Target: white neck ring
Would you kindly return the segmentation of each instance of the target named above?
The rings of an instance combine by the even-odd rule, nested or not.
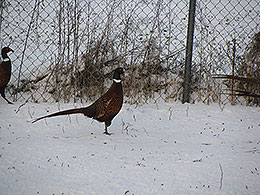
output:
[[[121,82],[121,80],[115,79],[113,79],[114,82],[119,83]]]
[[[10,59],[8,58],[4,58],[3,61],[6,62],[10,61]]]

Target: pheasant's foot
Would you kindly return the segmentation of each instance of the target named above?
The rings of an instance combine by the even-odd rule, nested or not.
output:
[[[114,133],[109,133],[106,131],[105,130],[103,134],[108,135],[109,135],[109,136],[113,134]]]

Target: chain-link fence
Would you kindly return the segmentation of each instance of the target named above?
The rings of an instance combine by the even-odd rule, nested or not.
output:
[[[219,75],[230,75],[232,79],[235,75],[239,75],[243,78],[248,77],[253,77],[252,73],[255,71],[254,76],[257,80],[259,78],[260,46],[260,41],[255,42],[260,31],[260,1],[248,0],[243,0],[239,1],[200,1],[197,3],[196,22],[196,35],[194,43],[195,49],[193,53],[193,85],[197,93],[193,93],[193,99],[205,102],[219,101],[222,103],[230,103],[234,104],[239,103],[249,103],[248,96],[240,96],[245,94],[240,94],[236,95],[235,89],[239,91],[242,87],[244,92],[249,90],[248,82],[241,83],[240,80],[224,80],[214,79],[214,76]],[[251,83],[250,86],[259,91],[259,84]],[[253,60],[248,58],[252,53],[256,58]],[[255,45],[258,45],[256,50],[252,49]],[[253,70],[248,70],[250,66]],[[246,69],[248,71],[242,71]]]
[[[10,46],[15,52],[9,55],[13,62],[12,78],[7,89],[7,96],[20,101],[48,102],[61,101],[91,101],[103,94],[111,83],[111,72],[115,67],[122,66],[126,71],[124,78],[124,88],[125,100],[129,103],[139,104],[160,99],[167,100],[171,99],[178,100],[182,98],[182,89],[189,7],[189,1],[178,0],[174,1],[168,0],[147,1],[141,0],[118,1],[114,0],[93,1],[87,0],[37,0],[33,1],[15,0],[0,0],[0,33],[1,41],[0,46]],[[192,101],[200,101],[208,103],[219,101],[225,102],[233,99],[229,95],[230,81],[212,78],[218,74],[230,74],[240,72],[247,63],[246,55],[253,36],[260,31],[260,0],[222,1],[201,1],[196,2],[196,12],[192,70]],[[258,67],[254,61],[251,66]]]

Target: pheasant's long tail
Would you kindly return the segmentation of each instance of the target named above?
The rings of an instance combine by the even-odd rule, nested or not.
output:
[[[42,119],[47,118],[58,116],[66,115],[75,114],[83,114],[88,117],[93,117],[94,115],[93,111],[92,111],[91,107],[87,107],[83,108],[78,108],[66,110],[58,112],[48,115],[32,120],[31,122],[34,123]]]

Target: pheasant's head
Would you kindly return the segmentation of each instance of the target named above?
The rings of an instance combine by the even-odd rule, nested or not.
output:
[[[3,59],[8,58],[7,55],[8,52],[12,51],[13,53],[13,50],[12,49],[8,47],[4,47],[4,49],[3,47],[1,52]]]
[[[115,69],[114,72],[113,80],[116,82],[121,82],[121,78],[120,75],[124,73],[124,71],[122,67],[119,67]]]
[[[2,47],[2,53],[5,52],[3,53],[7,53],[11,51],[13,52],[13,50],[12,49],[8,47],[4,47],[3,49]]]

